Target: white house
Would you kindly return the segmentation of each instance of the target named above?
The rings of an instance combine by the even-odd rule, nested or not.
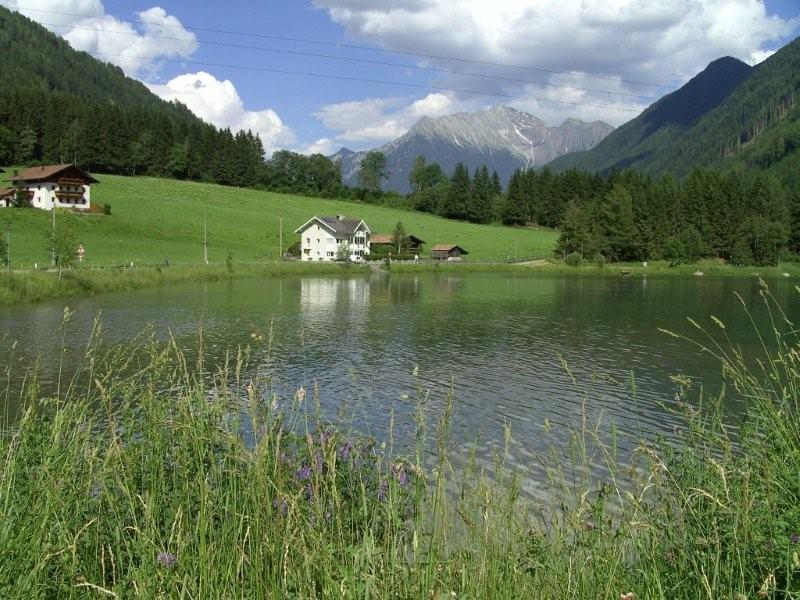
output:
[[[332,261],[336,260],[341,248],[345,248],[350,261],[362,261],[370,252],[370,241],[371,231],[363,220],[345,218],[342,214],[335,217],[314,217],[299,228],[294,233],[301,235],[301,260],[306,262],[313,261]]]
[[[15,197],[15,191],[11,188],[0,188],[0,208],[7,207],[12,205]]]
[[[16,189],[20,189],[27,195],[32,207],[50,211],[55,208],[69,208],[87,211],[90,207],[90,185],[99,182],[90,175],[75,165],[53,165],[29,168],[17,175],[12,176],[10,180]],[[10,205],[14,194],[5,196],[5,202],[0,203],[0,207]]]

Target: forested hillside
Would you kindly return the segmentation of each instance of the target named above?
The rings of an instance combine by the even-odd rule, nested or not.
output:
[[[735,90],[740,83],[750,75],[751,67],[736,59],[725,57],[713,62],[703,71],[678,90],[657,101],[639,116],[613,132],[595,148],[587,151],[572,153],[550,162],[551,168],[558,171],[573,168],[594,172],[604,173],[625,168],[647,169],[662,150],[689,129],[701,118],[716,107]]]
[[[0,164],[21,164],[74,162],[87,169],[98,172],[135,175],[148,174],[211,181],[231,185],[255,185],[262,175],[263,151],[261,141],[251,133],[220,130],[200,120],[182,105],[164,101],[153,94],[141,83],[125,76],[118,67],[102,63],[85,53],[75,51],[63,40],[22,15],[0,6]]]
[[[681,179],[699,166],[730,170],[740,166],[773,173],[788,184],[796,186],[799,180],[797,168],[800,157],[800,53],[800,39],[796,39],[753,69],[720,104],[700,118],[690,127],[661,137],[658,144],[640,156],[632,157],[617,143],[620,137],[633,130],[644,131],[652,108],[613,134],[603,143],[591,151],[562,158],[552,163],[552,168],[558,170],[574,166],[604,173],[615,168],[632,166],[648,174],[659,175],[671,173]]]

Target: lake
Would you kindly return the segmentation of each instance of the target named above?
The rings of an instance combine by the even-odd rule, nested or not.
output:
[[[760,320],[764,316],[757,278],[639,278],[446,273],[417,275],[374,273],[350,277],[293,277],[194,284],[0,309],[1,364],[10,359],[7,350],[15,340],[12,371],[19,375],[39,357],[44,388],[53,391],[62,359],[65,373],[81,362],[96,317],[100,312],[106,346],[126,342],[149,325],[164,339],[169,331],[191,353],[195,351],[201,326],[207,365],[219,364],[228,351],[253,343],[252,333],[273,341],[255,346],[250,369],[271,377],[276,393],[290,398],[299,386],[318,396],[325,415],[349,414],[357,428],[384,440],[393,414],[393,442],[405,448],[413,430],[418,386],[427,394],[427,409],[432,421],[440,414],[451,388],[454,397],[452,439],[463,452],[473,444],[484,459],[502,442],[508,425],[522,461],[553,444],[564,447],[570,428],[581,424],[583,397],[560,362],[567,363],[579,385],[591,388],[586,406],[590,419],[616,424],[622,445],[633,445],[641,431],[672,435],[674,419],[663,406],[673,404],[677,387],[669,377],[680,373],[704,382],[709,392],[720,389],[719,363],[686,342],[660,333],[659,327],[691,334],[687,316],[719,332],[710,315],[727,323],[726,333],[751,354],[759,350],[735,291]],[[800,315],[800,297],[790,280],[769,282],[773,293],[789,315]],[[76,311],[63,332],[59,331],[65,305]]]

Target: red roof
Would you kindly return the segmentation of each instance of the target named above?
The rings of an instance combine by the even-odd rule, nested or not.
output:
[[[28,168],[18,175],[8,178],[13,182],[29,182],[48,181],[55,180],[57,176],[68,171],[89,183],[100,183],[96,179],[75,165],[71,164],[65,164],[61,165],[53,165]]]

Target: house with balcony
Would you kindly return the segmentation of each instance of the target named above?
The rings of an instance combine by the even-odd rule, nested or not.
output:
[[[364,220],[347,218],[341,214],[334,217],[313,217],[294,232],[300,236],[300,252],[301,260],[305,262],[323,262],[334,261],[345,255],[349,261],[362,262],[370,253],[370,240],[371,232]]]
[[[26,195],[32,207],[51,211],[55,208],[68,208],[87,211],[90,207],[91,186],[100,182],[74,164],[35,167],[30,168],[9,178],[14,188],[14,194],[7,196],[11,199],[18,189]],[[7,206],[11,203],[7,200],[1,206]]]

